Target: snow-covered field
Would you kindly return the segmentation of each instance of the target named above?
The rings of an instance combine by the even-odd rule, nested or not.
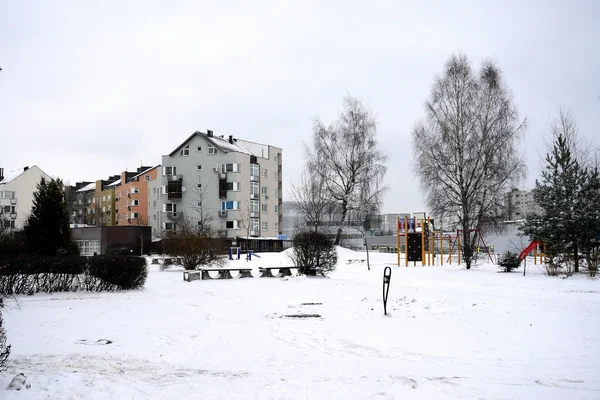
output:
[[[540,268],[528,264],[528,275],[497,273],[495,265],[481,265],[469,271],[458,266],[430,267],[392,267],[387,317],[382,314],[382,278],[384,266],[395,261],[395,255],[371,254],[371,271],[359,264],[346,265],[346,258],[365,255],[341,249],[338,269],[328,278],[261,278],[183,282],[181,270],[161,271],[152,264],[145,290],[117,293],[62,293],[8,298],[4,314],[8,338],[13,347],[8,370],[0,374],[0,399],[459,399],[600,399],[600,282],[580,276],[566,279],[544,277]],[[284,254],[263,254],[259,260],[231,262],[236,265],[273,266],[290,263]],[[3,390],[19,371],[26,375],[32,389],[19,391]],[[319,314],[321,318],[287,319],[285,315]],[[102,339],[113,343],[96,344]]]

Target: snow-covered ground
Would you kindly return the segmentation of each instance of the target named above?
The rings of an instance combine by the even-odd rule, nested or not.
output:
[[[384,266],[395,263],[395,255],[371,254],[371,272],[363,264],[346,265],[346,259],[362,255],[341,248],[339,267],[329,278],[260,278],[183,282],[181,270],[160,271],[152,264],[145,290],[117,293],[62,293],[8,298],[4,314],[8,338],[13,347],[8,370],[0,374],[0,399],[481,399],[600,399],[600,282],[580,276],[567,279],[545,277],[539,267],[528,265],[528,275],[497,273],[495,265],[482,265],[468,271],[459,266],[392,268],[387,317],[382,314],[382,278]],[[285,254],[263,254],[259,260],[230,262],[235,265],[274,266],[290,263]],[[23,372],[32,388],[20,392],[4,390],[14,375]],[[285,318],[294,314],[320,314],[320,318]]]

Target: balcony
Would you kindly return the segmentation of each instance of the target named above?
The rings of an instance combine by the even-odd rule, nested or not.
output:
[[[172,219],[176,219],[178,215],[178,213],[177,212],[167,211],[166,214],[167,214],[167,218]]]
[[[257,182],[259,181],[259,176],[254,175],[250,175],[250,181]]]
[[[183,176],[180,174],[178,175],[167,175],[167,181],[170,182],[182,181]]]
[[[219,217],[227,217],[227,210],[219,210]]]
[[[259,199],[259,195],[254,193],[251,193],[250,195],[250,199]]]
[[[171,200],[180,200],[182,197],[182,180],[170,180],[167,185],[167,191],[168,199]],[[169,178],[170,178],[176,175],[170,175]],[[181,177],[181,174],[177,176]]]
[[[259,231],[255,230],[251,230],[250,232],[250,236],[257,237],[259,236]]]
[[[11,219],[16,219],[17,217],[17,213],[11,213],[10,216]]]
[[[250,212],[250,218],[259,218],[259,212],[255,212],[254,211]]]
[[[10,204],[14,205],[17,204],[17,199],[15,198],[11,198],[10,200]]]

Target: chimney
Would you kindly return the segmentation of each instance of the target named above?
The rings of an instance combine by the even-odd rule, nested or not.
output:
[[[28,170],[29,166],[25,166],[23,170],[25,171]]]
[[[0,168],[0,181],[2,181],[4,177],[4,168]]]
[[[234,143],[233,138],[233,136],[231,135],[229,135],[229,143],[232,144]]]
[[[212,138],[213,136],[213,131],[211,130],[207,130],[207,137]]]

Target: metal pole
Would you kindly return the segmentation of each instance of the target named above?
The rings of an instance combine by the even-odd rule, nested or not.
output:
[[[384,315],[387,315],[387,302],[391,277],[391,269],[388,265],[384,270],[383,279],[383,299],[384,311]]]

